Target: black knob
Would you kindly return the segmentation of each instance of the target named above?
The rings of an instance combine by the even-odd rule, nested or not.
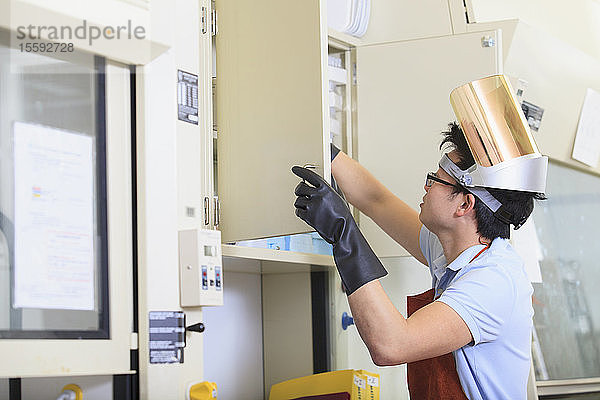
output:
[[[205,330],[205,326],[204,324],[200,322],[187,327],[186,326],[186,331],[189,331],[201,333]]]

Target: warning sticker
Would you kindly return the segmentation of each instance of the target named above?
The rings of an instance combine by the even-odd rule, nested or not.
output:
[[[198,125],[198,110],[199,106],[198,99],[198,76],[178,69],[178,118],[179,120]]]
[[[542,108],[526,101],[523,101],[521,107],[523,111],[527,121],[531,129],[537,132],[539,129],[544,111]]]
[[[185,343],[185,313],[178,311],[151,311],[149,314],[149,347],[150,363],[154,364],[175,363],[183,363],[183,359]]]

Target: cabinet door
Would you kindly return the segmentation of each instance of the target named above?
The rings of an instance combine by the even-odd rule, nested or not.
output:
[[[309,231],[308,226],[294,215],[294,188],[299,180],[290,170],[293,165],[315,164],[318,173],[330,179],[329,142],[325,138],[329,131],[326,78],[327,56],[327,34],[321,12],[321,0],[294,1],[290,0],[268,1],[217,0],[218,30],[216,41],[216,102],[218,175],[220,206],[220,227],[224,242],[304,232]]]
[[[173,2],[176,18],[180,23],[175,33],[175,45],[166,53],[160,56],[164,58],[150,69],[154,75],[151,79],[152,85],[148,90],[155,90],[154,94],[157,98],[155,106],[164,112],[151,114],[155,121],[163,117],[166,123],[171,124],[176,136],[176,147],[178,204],[177,208],[178,222],[178,229],[211,228],[212,176],[212,117],[210,109],[211,85],[210,56],[209,52],[211,37],[207,29],[202,26],[201,19],[207,18],[210,1],[178,0]],[[164,96],[164,92],[155,89],[159,81],[171,89],[170,96]],[[175,87],[177,91],[177,110],[166,108],[175,106],[174,101]]]
[[[405,42],[399,42],[357,48],[357,59],[358,161],[395,194],[416,210],[424,194],[424,180],[427,172],[436,170],[439,157],[440,132],[446,129],[448,122],[456,120],[449,101],[449,95],[452,89],[469,81],[490,75],[501,73],[501,43],[496,30],[471,34],[465,34]],[[359,218],[362,230],[379,257],[401,256],[409,254],[394,241],[369,218],[361,214]],[[485,47],[481,39],[490,37],[496,41],[492,47]]]
[[[0,37],[0,50],[8,56],[0,62],[0,84],[3,98],[14,99],[10,105],[3,104],[0,121],[0,181],[3,195],[0,204],[0,269],[2,273],[0,292],[0,350],[9,361],[0,364],[0,377],[34,377],[68,375],[109,375],[129,373],[133,312],[131,289],[133,284],[130,113],[129,69],[124,65],[76,52],[67,61],[47,56],[31,56],[7,47],[7,41]],[[15,198],[22,199],[16,208]]]

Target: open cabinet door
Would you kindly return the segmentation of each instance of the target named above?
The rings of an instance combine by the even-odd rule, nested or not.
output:
[[[330,179],[329,140],[325,138],[329,131],[326,78],[327,56],[327,33],[320,0],[295,1],[291,0],[270,1],[266,0],[217,0],[218,30],[216,38],[216,108],[218,175],[220,207],[220,228],[224,242],[305,232],[309,231],[309,227],[295,216],[293,204],[295,198],[293,191],[299,180],[290,170],[293,165],[313,164],[317,166],[316,172]]]
[[[440,132],[446,129],[449,122],[456,120],[449,101],[449,96],[452,89],[467,82],[486,76],[502,73],[502,52],[499,30],[449,36],[428,39],[361,47],[356,49],[358,85],[357,89],[358,131],[357,160],[365,167],[392,192],[418,211],[424,191],[424,180],[427,172],[436,170],[440,155],[439,147],[441,139]],[[369,218],[361,213],[359,222],[362,231],[379,257],[403,256],[409,254],[394,241]]]

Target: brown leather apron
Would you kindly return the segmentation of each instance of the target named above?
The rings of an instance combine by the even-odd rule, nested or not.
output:
[[[448,353],[441,356],[409,363],[407,365],[407,377],[410,396],[411,400],[436,400],[440,399],[449,400],[463,400],[467,399],[459,380],[453,353]],[[423,293],[413,296],[407,296],[407,309],[408,317],[421,308],[426,306],[434,301],[434,288]],[[474,260],[482,253],[489,248],[489,244],[475,256],[470,262]]]

